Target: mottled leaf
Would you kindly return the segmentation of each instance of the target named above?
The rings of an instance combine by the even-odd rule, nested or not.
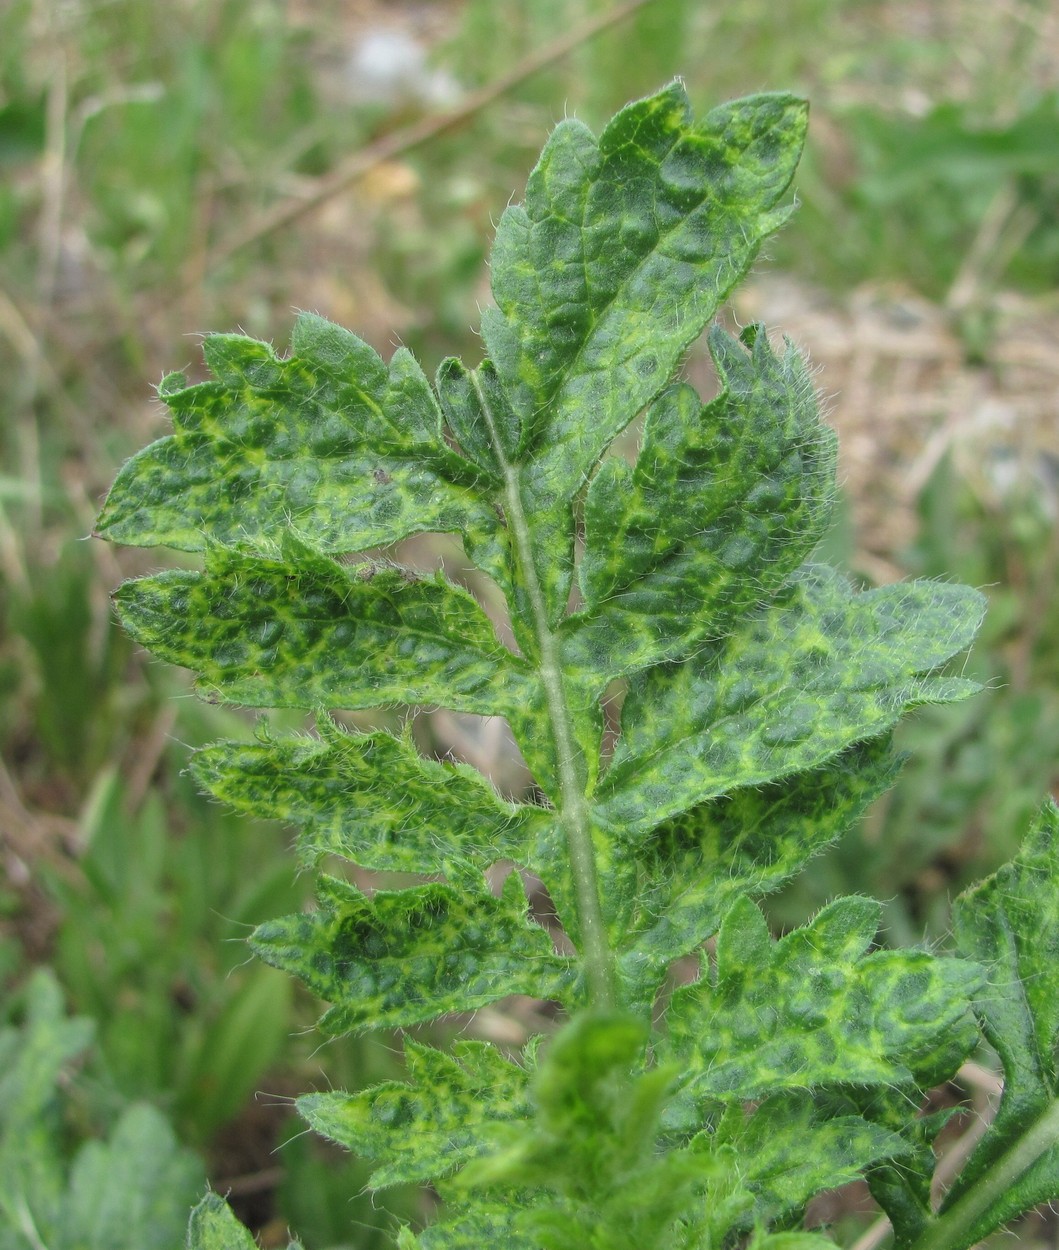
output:
[[[1056,1070],[1059,1039],[1059,808],[1050,799],[1039,809],[1024,845],[1013,861],[956,900],[953,919],[959,951],[986,966],[989,977],[975,1004],[984,1032],[1003,1063],[1005,1084],[997,1116],[945,1198],[940,1223],[963,1229],[961,1244],[970,1246],[1033,1206],[1059,1198],[1059,1077]]]
[[[308,1095],[297,1100],[298,1110],[315,1130],[375,1164],[369,1183],[377,1188],[404,1182],[427,1183],[445,1175],[494,1147],[496,1124],[528,1121],[532,1111],[528,1094],[529,1077],[525,1069],[504,1058],[493,1045],[474,1042],[457,1043],[451,1056],[408,1039],[404,1040],[409,1081],[390,1081],[355,1094],[333,1092]]]
[[[930,582],[901,584],[857,594],[842,575],[822,566],[806,566],[768,607],[756,612],[724,639],[705,646],[691,661],[657,666],[634,680],[623,710],[622,733],[611,768],[599,788],[599,819],[631,834],[648,830],[706,800],[741,786],[758,784],[818,766],[852,744],[888,731],[908,707],[957,700],[978,689],[976,683],[932,672],[971,643],[984,609],[984,597],[969,588]]]
[[[596,139],[583,124],[569,118],[555,129],[528,181],[524,205],[509,206],[501,218],[491,257],[492,286],[497,308],[484,311],[481,331],[512,408],[521,420],[523,499],[535,518],[534,557],[550,620],[555,623],[565,606],[572,568],[570,499],[581,489],[608,444],[667,383],[681,355],[752,262],[762,242],[787,217],[776,206],[791,181],[805,135],[805,102],[786,95],[758,96],[716,109],[695,125],[682,84],[676,84],[621,111]]]
[[[478,1200],[464,1206],[446,1201],[442,1216],[415,1238],[409,1233],[398,1243],[401,1250],[477,1250],[540,1250],[539,1243],[516,1227],[519,1214],[525,1209],[525,1203],[508,1197],[491,1201]]]
[[[790,345],[781,357],[773,353],[761,327],[749,327],[740,344],[718,328],[710,332],[710,347],[722,387],[721,394],[705,407],[687,384],[665,391],[648,410],[641,447],[634,467],[618,456],[605,461],[591,483],[585,505],[585,550],[578,576],[587,608],[564,625],[564,652],[570,665],[595,668],[602,681],[683,655],[702,640],[726,633],[733,618],[761,603],[811,553],[826,525],[835,488],[835,439],[821,423],[803,359]]]
[[[477,544],[503,544],[496,516],[479,490],[482,471],[452,451],[443,436],[440,410],[428,383],[409,352],[401,348],[387,366],[371,348],[354,335],[316,316],[301,314],[293,332],[290,358],[280,359],[269,345],[236,335],[208,336],[203,350],[215,379],[188,387],[181,375],[169,375],[159,392],[174,416],[174,433],[141,451],[119,474],[96,525],[101,536],[120,542],[203,550],[212,542],[259,545],[292,528],[326,552],[353,552],[387,544],[423,530],[464,532]]]
[[[429,874],[442,870],[450,877],[473,876],[500,859],[525,860],[524,845],[531,829],[553,819],[546,809],[504,802],[481,774],[466,765],[443,763],[421,757],[408,736],[397,737],[386,733],[352,734],[321,717],[318,738],[303,736],[264,740],[254,744],[223,742],[196,752],[191,767],[196,780],[218,798],[249,815],[283,820],[302,827],[297,845],[308,862],[325,853],[336,854],[368,869]]]
[[[188,1226],[186,1250],[257,1250],[257,1242],[247,1229],[241,1225],[222,1198],[215,1193],[207,1193],[192,1212]],[[287,1250],[300,1250],[299,1244],[291,1241]]]
[[[726,1148],[733,1152],[741,1185],[753,1195],[752,1218],[763,1224],[773,1223],[801,1210],[814,1195],[861,1178],[865,1169],[882,1158],[903,1157],[909,1148],[900,1137],[855,1115],[828,1117],[806,1093],[796,1091],[779,1094],[765,1100],[747,1116],[741,1106],[731,1106],[709,1139],[711,1150]]]
[[[297,975],[315,994],[334,1004],[321,1020],[321,1027],[334,1034],[374,1027],[403,1027],[433,1019],[448,1012],[471,1011],[515,993],[546,999],[571,1000],[577,976],[576,962],[555,954],[549,933],[527,917],[526,900],[518,873],[511,873],[499,898],[439,884],[377,893],[369,898],[354,887],[330,877],[321,878],[318,910],[265,923],[255,930],[250,943],[263,960]]]
[[[525,665],[500,644],[488,618],[470,594],[440,578],[423,578],[403,569],[369,563],[347,567],[288,541],[289,558],[276,560],[217,548],[208,555],[205,574],[177,569],[123,584],[114,597],[126,630],[156,655],[196,671],[202,692],[252,706],[361,708],[393,703],[438,703],[470,712],[501,714],[537,688]]]
[[[974,1045],[977,1036],[970,1015],[970,1001],[981,982],[981,970],[966,961],[938,958],[921,951],[878,951],[867,953],[879,925],[880,903],[855,897],[841,899],[823,909],[811,923],[773,942],[761,911],[748,899],[737,900],[723,922],[717,941],[715,971],[705,962],[700,980],[674,992],[667,1012],[668,1040],[664,1053],[672,1053],[686,1063],[692,1090],[699,1096],[729,1099],[755,1099],[783,1090],[847,1085],[914,1085],[920,1069],[933,1073],[944,1054],[950,1076]]]
[[[633,906],[614,918],[615,942],[630,995],[654,996],[671,960],[691,952],[715,932],[732,903],[741,896],[760,896],[780,888],[816,856],[840,837],[892,780],[897,766],[887,737],[852,747],[822,768],[713,800],[663,824],[646,838],[635,840],[627,855],[617,857],[616,883],[627,873],[636,873],[635,881],[606,892],[606,898],[633,898]]]
[[[775,943],[751,898],[778,887],[848,826],[891,777],[889,733],[906,708],[961,698],[976,687],[941,668],[970,643],[984,601],[967,589],[924,582],[856,594],[841,575],[806,563],[825,528],[834,488],[835,439],[821,426],[805,364],[794,348],[773,350],[762,327],[709,335],[720,391],[708,404],[673,377],[681,358],[790,209],[783,206],[805,133],[806,104],[787,95],[752,96],[693,120],[682,85],[623,108],[597,138],[576,120],[556,128],[518,204],[501,217],[491,261],[495,305],[482,318],[488,358],[476,367],[445,360],[432,387],[403,350],[387,364],[361,341],[314,316],[299,319],[288,360],[248,338],[213,336],[206,346],[212,381],[162,383],[176,429],[123,469],[98,524],[107,538],[204,551],[205,572],[167,572],[123,586],[117,604],[130,632],[156,655],[194,670],[205,698],[316,712],[320,735],[215,744],[195,760],[199,782],[240,811],[298,823],[304,859],[336,853],[364,869],[434,878],[398,891],[323,879],[317,910],[258,927],[253,948],[333,1004],[322,1021],[331,1032],[410,1027],[518,994],[557,1001],[575,1016],[548,1041],[528,1093],[525,1072],[482,1043],[458,1044],[450,1057],[410,1042],[408,1080],[302,1100],[311,1123],[374,1161],[374,1183],[433,1180],[447,1207],[421,1236],[403,1229],[398,1242],[431,1250],[698,1250],[741,1242],[750,1250],[818,1250],[820,1238],[793,1230],[815,1190],[921,1158],[923,1142],[847,1103],[855,1089],[898,1091],[913,1109],[917,1086],[950,1075],[978,1037],[967,1002],[979,985],[978,965],[915,952],[871,952],[879,907],[847,898]],[[325,713],[393,704],[506,717],[532,775],[531,805],[507,803],[469,769],[420,757],[414,735],[348,734]],[[461,535],[484,607],[452,579],[381,563],[377,549],[425,530]],[[245,1250],[237,1225],[209,1199],[199,1210],[198,1250]],[[668,991],[669,964],[718,934],[698,983]],[[541,881],[564,932],[553,932],[531,916],[522,873]],[[632,464],[614,440],[642,413],[642,440]],[[518,865],[496,897],[481,870],[500,859]]]

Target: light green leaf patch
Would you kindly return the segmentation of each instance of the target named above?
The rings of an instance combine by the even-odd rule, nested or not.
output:
[[[143,450],[121,469],[96,525],[100,536],[119,542],[203,551],[211,543],[261,547],[291,528],[328,553],[354,552],[388,544],[420,531],[463,532],[478,546],[493,547],[495,565],[505,538],[482,492],[489,488],[480,468],[451,451],[443,435],[441,412],[429,384],[409,352],[400,348],[387,366],[369,346],[349,332],[318,317],[302,313],[294,327],[290,358],[280,359],[269,345],[236,335],[209,335],[203,349],[215,380],[187,387],[181,375],[169,375],[159,392],[173,414],[175,432]]]
[[[369,1182],[374,1189],[405,1182],[428,1183],[448,1174],[494,1147],[496,1124],[527,1122],[533,1111],[529,1098],[529,1076],[525,1069],[503,1057],[494,1045],[476,1042],[458,1042],[450,1055],[405,1038],[405,1051],[409,1081],[390,1081],[355,1094],[333,1092],[302,1096],[297,1102],[299,1112],[315,1130],[375,1164]]]
[[[217,548],[208,554],[204,574],[176,569],[123,584],[114,597],[127,632],[156,655],[197,672],[201,694],[251,706],[365,708],[393,703],[438,704],[480,714],[501,714],[537,689],[528,667],[500,644],[488,618],[470,594],[438,577],[422,577],[403,569],[371,563],[343,566],[288,538],[286,558],[272,559]]]
[[[369,869],[430,874],[442,871],[451,878],[481,879],[481,870],[504,858],[525,861],[524,846],[531,829],[554,818],[543,808],[504,802],[481,774],[466,765],[442,763],[421,756],[408,736],[349,733],[326,718],[318,719],[319,738],[290,737],[254,743],[222,742],[195,753],[191,769],[197,781],[218,798],[250,816],[279,819],[302,827],[297,844],[304,859],[311,862],[322,854],[333,853]]]
[[[835,438],[822,424],[803,359],[790,345],[782,356],[773,352],[762,327],[749,327],[738,342],[716,327],[708,339],[722,388],[720,396],[704,407],[690,385],[669,388],[648,408],[641,447],[634,467],[616,455],[604,461],[588,490],[584,513],[586,546],[578,573],[586,608],[564,624],[564,650],[571,666],[588,665],[606,680],[688,653],[699,641],[727,633],[733,618],[754,608],[808,557],[826,527],[835,486]]]
[[[528,918],[525,895],[518,873],[511,873],[499,898],[439,884],[376,893],[371,899],[349,884],[330,877],[320,879],[317,911],[276,920],[257,927],[250,943],[260,958],[299,977],[316,994],[335,1005],[321,1018],[321,1028],[335,1034],[372,1028],[403,1027],[428,1021],[450,1012],[471,1011],[512,994],[571,1001],[578,973],[575,961],[555,954],[548,932]]]
[[[790,1089],[816,1090],[828,1086],[914,1085],[921,1070],[934,1074],[942,1058],[950,1076],[975,1044],[977,1032],[970,1014],[970,1001],[981,982],[981,969],[967,961],[937,958],[921,951],[878,951],[867,953],[879,925],[880,905],[873,900],[851,896],[830,904],[809,924],[773,942],[761,911],[746,898],[734,903],[718,934],[715,971],[705,962],[700,980],[674,992],[667,1014],[668,1038],[662,1050],[686,1064],[690,1089],[696,1096],[746,1100]]]
[[[888,732],[908,707],[959,700],[980,688],[973,682],[932,672],[970,644],[984,612],[984,596],[966,587],[918,581],[855,594],[846,578],[825,566],[808,565],[798,572],[774,602],[739,625],[729,637],[707,646],[685,663],[659,665],[633,680],[622,713],[623,734],[598,793],[599,820],[628,835],[644,832],[706,800],[741,786],[756,785],[818,766],[856,742]]]

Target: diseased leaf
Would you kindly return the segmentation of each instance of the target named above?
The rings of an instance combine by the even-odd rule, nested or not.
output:
[[[250,1232],[240,1224],[220,1195],[208,1192],[193,1210],[188,1226],[186,1250],[257,1250],[257,1244]],[[287,1250],[300,1250],[298,1243],[291,1241]]]
[[[681,355],[752,262],[762,242],[788,215],[775,207],[791,181],[805,135],[805,102],[786,95],[759,96],[716,109],[696,126],[682,84],[676,83],[656,95],[625,107],[596,139],[582,123],[567,119],[555,129],[528,181],[525,204],[509,207],[501,217],[490,261],[496,308],[483,312],[482,333],[511,407],[521,420],[522,496],[534,519],[533,560],[551,625],[565,609],[572,568],[572,521],[569,505],[612,440],[667,383]]]
[[[262,959],[299,977],[314,993],[334,1004],[321,1020],[321,1027],[334,1034],[376,1027],[403,1027],[437,1018],[444,1013],[473,1010],[513,994],[571,1001],[576,999],[577,966],[573,960],[555,954],[549,933],[527,917],[525,895],[517,873],[512,873],[499,899],[484,893],[475,895],[441,884],[378,892],[370,899],[354,887],[328,876],[320,879],[318,911],[268,922],[256,928],[250,943]]]
[[[270,559],[217,548],[208,555],[205,574],[176,570],[126,583],[114,596],[127,632],[158,656],[196,671],[202,692],[258,707],[372,707],[397,702],[442,704],[474,713],[502,714],[535,690],[535,680],[522,662],[501,646],[487,617],[470,594],[440,579],[420,578],[410,571],[371,564],[343,567],[298,543],[288,559]]]
[[[802,569],[772,603],[683,664],[659,665],[633,681],[622,714],[622,734],[610,770],[599,787],[598,818],[630,837],[715,796],[818,766],[856,742],[888,732],[908,707],[959,700],[979,687],[961,678],[934,675],[933,671],[971,643],[984,611],[984,596],[968,588],[930,582],[903,583],[855,595],[845,577],[820,565]]]
[[[940,1063],[952,1074],[976,1043],[976,1032],[970,1014],[970,1001],[981,982],[981,969],[969,962],[933,957],[921,951],[867,951],[878,928],[880,905],[872,899],[843,898],[823,909],[811,923],[773,942],[761,911],[745,897],[734,904],[721,927],[717,942],[715,973],[705,963],[700,980],[674,992],[667,1013],[668,1039],[664,1051],[685,1063],[690,1085],[696,1096],[740,1100],[760,1098],[778,1091],[848,1085],[914,1086],[921,1070],[933,1076]]]
[[[408,351],[400,349],[387,366],[373,350],[354,335],[317,316],[302,313],[293,330],[290,359],[279,359],[269,345],[236,335],[208,336],[203,350],[215,380],[187,387],[181,375],[169,375],[159,392],[174,416],[175,432],[140,452],[119,474],[96,524],[101,537],[142,546],[164,545],[197,552],[214,543],[259,545],[276,541],[291,527],[326,552],[362,551],[426,530],[466,533],[477,544],[503,543],[495,516],[477,488],[482,470],[453,452],[443,437],[441,413],[428,382]]]
[[[605,461],[591,483],[585,505],[585,552],[578,572],[586,609],[564,623],[564,653],[572,666],[588,665],[599,673],[601,682],[685,654],[699,642],[726,633],[733,618],[759,605],[810,554],[825,529],[835,488],[835,438],[822,424],[803,359],[790,345],[783,356],[774,355],[760,327],[749,327],[741,345],[719,329],[711,330],[709,344],[722,387],[720,396],[704,407],[692,388],[684,384],[665,391],[648,410],[639,455],[633,468],[617,456]]]
[[[731,904],[740,897],[765,895],[786,883],[812,859],[840,837],[892,780],[897,765],[886,737],[852,747],[822,768],[759,787],[741,789],[669,820],[644,839],[636,839],[626,856],[618,857],[615,886],[604,897],[634,898],[634,906],[614,918],[615,942],[630,994],[635,995],[638,982],[647,998],[653,997],[670,961],[693,951],[716,932]],[[634,883],[620,883],[625,872],[637,874]]]
[[[332,1092],[304,1096],[296,1102],[300,1113],[315,1130],[376,1164],[369,1183],[377,1188],[404,1182],[428,1183],[450,1173],[495,1146],[495,1125],[527,1122],[532,1112],[528,1094],[529,1078],[526,1070],[504,1058],[493,1045],[473,1042],[457,1043],[451,1056],[405,1038],[408,1082],[390,1081],[355,1094]]]
[[[907,708],[961,699],[977,687],[942,668],[971,642],[985,601],[968,588],[920,582],[857,593],[839,573],[811,564],[835,491],[835,437],[822,425],[803,358],[790,346],[773,348],[762,326],[708,336],[720,387],[710,403],[673,377],[681,357],[790,210],[783,205],[805,134],[806,104],[788,95],[754,96],[693,120],[682,85],[625,107],[597,138],[576,120],[557,126],[529,180],[525,201],[502,215],[491,260],[495,305],[482,319],[489,360],[443,362],[433,388],[403,349],[387,364],[362,341],[317,317],[299,317],[288,358],[238,335],[207,339],[208,383],[163,382],[175,430],[125,466],[98,521],[104,537],[204,552],[204,572],[172,571],[126,584],[116,596],[127,630],[158,656],[193,670],[203,697],[314,713],[318,734],[213,744],[192,765],[200,784],[241,812],[297,823],[303,860],[336,854],[358,866],[365,889],[325,876],[317,910],[259,926],[253,948],[332,1004],[321,1022],[330,1032],[412,1027],[518,994],[555,1001],[574,1016],[543,1043],[532,1077],[490,1044],[458,1041],[450,1054],[407,1040],[408,1077],[353,1094],[314,1094],[298,1104],[313,1126],[372,1160],[374,1185],[431,1181],[447,1205],[425,1232],[398,1235],[408,1250],[818,1250],[826,1241],[796,1229],[814,1193],[863,1175],[894,1203],[898,1244],[932,1228],[925,1166],[937,1124],[913,1120],[919,1090],[951,1075],[979,1038],[968,1004],[983,985],[977,962],[871,949],[880,909],[864,898],[841,899],[775,943],[753,899],[779,887],[847,829],[894,774],[889,733]],[[1004,1172],[1012,1152],[1053,1126],[1057,1008],[1008,988],[1034,978],[1055,1001],[1057,986],[1005,936],[1055,918],[1019,877],[1014,911],[987,890],[966,914],[970,954],[996,967],[1004,991],[983,997],[982,1016],[1015,1074],[995,1140],[978,1158]],[[471,769],[421,757],[413,733],[347,733],[326,712],[391,705],[506,717],[533,779],[529,802],[508,803]],[[382,561],[378,550],[421,532],[459,534],[487,609],[445,573],[421,573]],[[249,1250],[248,1235],[211,1195],[192,1216],[190,1250]],[[1024,1168],[1019,1200],[1046,1192],[1052,1141]],[[554,931],[532,915],[522,877],[539,881],[556,911]],[[671,961],[703,953],[700,981],[671,990]],[[614,441],[642,413],[642,438],[632,463]],[[379,889],[372,871],[431,878],[403,889]],[[496,897],[482,872],[500,860],[516,865]]]
[[[899,1158],[907,1154],[908,1147],[900,1137],[855,1115],[831,1117],[822,1111],[812,1098],[801,1091],[794,1091],[769,1097],[746,1116],[741,1106],[730,1107],[710,1140],[711,1150],[729,1149],[737,1161],[740,1184],[753,1195],[752,1218],[762,1225],[776,1222],[801,1209],[816,1194],[857,1180],[868,1166],[882,1158]]]
[[[308,862],[325,853],[337,854],[367,869],[431,874],[441,869],[451,878],[474,875],[501,859],[525,860],[524,848],[531,829],[552,820],[546,809],[504,802],[481,774],[465,765],[441,763],[421,757],[409,738],[382,733],[350,734],[323,717],[319,720],[320,739],[306,737],[267,739],[255,744],[223,742],[197,752],[191,764],[196,780],[218,798],[249,815],[283,820],[301,826],[298,848]]]
[[[941,1219],[963,1228],[962,1244],[969,1246],[1032,1207],[1059,1198],[1059,1082],[1056,1059],[1059,1036],[1059,807],[1050,799],[1041,806],[1017,858],[955,901],[953,920],[959,952],[987,966],[988,978],[974,1005],[985,1034],[1002,1061],[1005,1079],[1003,1095],[994,1121],[947,1194],[941,1209]]]
[[[421,1250],[482,1250],[487,1247],[491,1250],[538,1250],[538,1245],[532,1237],[514,1227],[525,1205],[506,1198],[492,1201],[476,1201],[465,1206],[450,1202],[445,1203],[443,1216],[414,1238],[409,1234],[399,1242],[400,1250],[411,1250],[414,1246]]]

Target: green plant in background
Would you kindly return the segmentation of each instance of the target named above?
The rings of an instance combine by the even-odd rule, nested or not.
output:
[[[332,1003],[321,1024],[330,1034],[415,1026],[519,994],[560,1003],[568,1021],[513,1055],[490,1043],[462,1039],[444,1051],[409,1034],[406,1077],[358,1092],[307,1095],[297,1105],[310,1125],[373,1163],[372,1185],[432,1182],[445,1200],[439,1218],[401,1247],[712,1247],[733,1243],[789,1250],[832,1244],[800,1227],[811,1197],[863,1174],[908,1250],[966,1248],[1032,1205],[1059,1195],[1056,1076],[1059,810],[1045,805],[1016,861],[959,902],[956,957],[873,949],[881,908],[867,897],[842,897],[775,942],[755,900],[788,881],[847,828],[895,775],[890,733],[906,708],[959,701],[978,687],[942,667],[969,645],[984,609],[980,594],[928,580],[857,593],[841,574],[811,561],[834,495],[834,439],[821,423],[801,356],[773,349],[761,327],[708,336],[721,391],[709,404],[672,377],[680,359],[779,224],[805,132],[805,104],[789,95],[752,96],[693,121],[681,86],[623,108],[597,138],[574,120],[555,129],[519,205],[502,215],[491,259],[495,306],[482,317],[488,359],[475,369],[444,361],[434,390],[403,348],[387,364],[360,339],[313,315],[299,318],[289,358],[239,335],[206,340],[213,379],[193,386],[172,374],[161,385],[176,432],[138,454],[119,475],[97,525],[113,541],[203,552],[204,571],[174,570],[124,584],[116,597],[125,628],[156,655],[194,670],[206,699],[315,712],[316,732],[217,743],[194,756],[194,777],[234,809],[299,824],[302,858],[335,857],[381,875],[374,890],[322,875],[316,910],[259,925],[252,947]],[[349,732],[331,712],[397,705],[506,717],[536,781],[538,802],[507,802],[474,770],[421,757],[407,732]],[[946,1117],[917,1115],[924,1090],[953,1076],[985,1033],[1009,1077],[999,1116],[937,1212],[930,1203],[934,1143]],[[502,621],[446,576],[405,567],[380,552],[417,532],[454,533],[508,605]],[[188,1245],[219,1250],[254,1244],[213,1195],[193,1215]],[[606,452],[641,410],[646,413],[636,462]],[[698,978],[673,986],[673,961],[700,953]],[[525,873],[542,881],[550,905],[530,909]],[[484,870],[515,865],[494,891]],[[393,889],[391,873],[415,873],[417,883]]]
[[[11,1250],[169,1250],[184,1232],[187,1205],[201,1189],[204,1176],[201,1161],[179,1145],[171,1128],[155,1109],[145,1104],[131,1105],[117,1120],[106,1139],[86,1142],[71,1160],[65,1156],[72,1100],[69,1085],[72,1067],[91,1047],[94,1029],[90,1018],[64,1016],[61,991],[49,972],[39,969],[22,989],[19,1021],[6,1021],[0,1029],[0,1205],[0,1247]]]

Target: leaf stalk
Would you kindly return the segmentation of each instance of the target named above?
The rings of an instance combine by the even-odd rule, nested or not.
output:
[[[1041,1156],[1059,1141],[1059,1099],[1056,1099],[1019,1140],[955,1203],[934,1222],[913,1242],[908,1250],[965,1250],[980,1239],[974,1227],[999,1203]],[[1002,1220],[997,1220],[993,1228],[1001,1226]]]
[[[522,501],[518,469],[506,455],[489,400],[476,374],[470,375],[489,430],[491,443],[505,480],[506,517],[513,538],[540,653],[540,672],[557,761],[560,797],[558,820],[565,836],[576,897],[581,944],[590,1005],[604,1010],[617,1005],[615,964],[603,916],[587,800],[580,779],[580,772],[558,642],[549,624],[547,606],[533,558],[530,523]]]

